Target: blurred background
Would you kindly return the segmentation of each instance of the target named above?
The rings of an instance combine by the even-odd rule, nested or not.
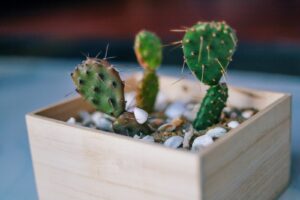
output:
[[[109,42],[109,49],[108,56],[117,56],[110,61],[115,63],[122,73],[131,73],[142,69],[137,64],[133,50],[133,42],[135,34],[142,29],[146,29],[156,32],[162,39],[164,44],[167,45],[182,38],[183,34],[169,31],[192,25],[198,21],[215,20],[224,20],[236,30],[239,41],[237,50],[229,67],[227,80],[229,84],[244,87],[289,93],[293,95],[292,118],[292,158],[291,181],[288,187],[280,196],[280,200],[300,199],[300,129],[299,125],[300,115],[300,0],[146,0],[87,0],[83,1],[77,0],[10,0],[1,2],[0,11],[0,200],[38,200],[35,184],[25,121],[25,114],[32,111],[76,94],[69,75],[76,65],[87,55],[94,56],[101,51],[103,57],[106,46]],[[164,50],[164,66],[159,69],[159,74],[181,76],[181,68],[183,62],[181,48],[166,46]],[[186,69],[185,74],[190,70]]]
[[[165,44],[182,39],[182,33],[171,33],[169,30],[191,25],[198,21],[215,20],[224,20],[237,30],[239,41],[239,46],[233,62],[230,68],[235,69],[262,71],[273,73],[300,74],[300,11],[300,0],[251,0],[247,1],[231,0],[118,0],[103,1],[89,0],[82,1],[78,0],[64,0],[58,1],[42,0],[29,0],[25,1],[15,0],[3,1],[0,8],[0,55],[7,55],[82,58],[81,52],[95,55],[109,43],[111,55],[117,56],[117,61],[136,61],[132,49],[134,36],[139,30],[145,28],[153,31],[163,38]],[[170,50],[171,46],[165,50],[164,64],[177,64],[182,62],[181,49]]]

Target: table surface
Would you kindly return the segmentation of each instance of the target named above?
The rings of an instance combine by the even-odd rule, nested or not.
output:
[[[37,198],[33,171],[24,116],[27,113],[39,108],[63,99],[69,94],[73,95],[74,88],[69,75],[76,64],[81,61],[74,59],[70,60],[60,59],[31,58],[9,57],[0,57],[0,145],[0,199],[9,200],[33,200]],[[273,75],[269,74],[234,71],[229,72],[227,81],[230,85],[290,93],[293,95],[292,116],[292,166],[291,181],[288,187],[279,198],[281,200],[300,199],[300,127],[297,123],[300,119],[300,77],[296,77],[281,75]],[[122,74],[131,73],[141,69],[138,66],[128,63],[116,64]],[[176,76],[181,76],[181,71],[179,66],[175,67],[169,66],[160,68],[160,74]],[[192,78],[187,69],[183,72],[185,78]]]

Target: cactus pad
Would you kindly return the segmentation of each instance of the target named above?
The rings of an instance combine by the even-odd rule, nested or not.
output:
[[[118,72],[105,60],[94,58],[88,58],[84,61],[79,65],[78,65],[71,75],[79,93],[98,110],[112,116],[117,117],[124,112],[125,108],[124,91],[124,85],[120,77]]]
[[[159,83],[158,78],[155,72],[156,71],[153,71],[145,70],[143,77],[143,78],[139,83],[137,90],[136,102],[138,107],[150,113],[152,112],[155,104],[156,98],[159,88]]]
[[[185,61],[190,69],[199,80],[206,84],[211,85],[216,85],[219,81],[223,74],[226,70],[228,65],[231,60],[236,47],[237,42],[237,38],[234,30],[229,27],[225,22],[200,22],[187,30],[182,40],[184,57],[185,57]]]
[[[119,116],[113,124],[113,130],[117,133],[124,135],[130,136],[132,137],[137,134],[138,135],[142,134],[145,135],[151,134],[153,132],[147,124],[148,123],[140,124],[138,123],[135,118],[134,114],[129,112],[124,112],[123,114]]]
[[[147,31],[144,30],[139,32],[136,36],[134,46],[135,53],[138,60],[141,66],[143,66],[145,69],[154,70],[161,64],[162,60],[162,45],[160,40],[154,33]]]
[[[226,104],[226,103],[228,96],[228,89],[226,84],[222,82],[222,84],[215,85],[210,87],[207,92],[206,95],[201,104],[200,110],[198,112],[196,118],[193,123],[194,128],[197,130],[203,130],[210,126],[219,122],[221,113]]]

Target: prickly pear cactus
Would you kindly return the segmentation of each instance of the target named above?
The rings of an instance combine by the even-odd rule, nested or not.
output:
[[[182,41],[185,61],[190,69],[199,80],[206,84],[211,85],[216,85],[219,81],[222,76],[226,71],[228,65],[232,58],[232,56],[235,51],[237,42],[237,38],[234,30],[229,27],[225,22],[200,22],[188,29],[185,34]]]
[[[124,89],[124,85],[120,77],[118,72],[105,60],[94,58],[88,58],[84,61],[79,65],[78,65],[71,75],[79,93],[98,110],[112,116],[117,117],[125,111]]]
[[[142,79],[138,84],[136,99],[136,101],[137,107],[138,107],[150,113],[152,112],[155,104],[157,94],[159,89],[159,85],[158,78],[155,72],[156,71],[148,71],[148,70],[144,72],[144,75]]]
[[[226,83],[221,83],[223,84],[218,84],[210,87],[207,91],[206,95],[201,104],[200,110],[198,112],[196,118],[193,123],[194,128],[197,130],[203,130],[210,126],[211,126],[219,122],[220,116],[223,109],[225,107],[228,96],[228,89]]]
[[[153,110],[156,98],[159,88],[159,83],[158,78],[155,72],[156,69],[158,68],[162,61],[162,45],[159,38],[153,33],[146,31],[140,31],[136,36],[135,41],[134,48],[136,56],[140,64],[144,68],[144,72],[142,80],[139,83],[137,90],[136,103],[137,101],[137,107],[144,109],[148,112],[152,112]]]
[[[182,41],[184,57],[185,61],[192,72],[197,78],[205,84],[210,85],[210,86],[193,123],[194,128],[197,130],[203,130],[210,126],[219,122],[220,116],[223,109],[225,107],[228,96],[228,90],[226,84],[219,84],[222,75],[226,74],[227,67],[231,60],[236,48],[237,38],[233,29],[224,22],[200,22],[195,25],[187,29]]]
[[[153,132],[147,124],[148,123],[140,124],[138,123],[135,118],[133,113],[128,112],[124,112],[123,114],[119,116],[113,124],[113,128],[115,132],[120,134],[129,136],[133,137],[135,135],[140,135],[141,133],[145,135],[147,135]]]
[[[153,70],[157,69],[160,65],[162,61],[162,45],[160,39],[154,33],[147,31],[143,30],[138,33],[135,38],[134,47],[135,53],[138,60],[141,66],[149,70]]]

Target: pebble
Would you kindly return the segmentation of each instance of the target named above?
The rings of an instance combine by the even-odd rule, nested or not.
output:
[[[157,128],[164,124],[165,122],[165,120],[163,119],[156,118],[152,119],[149,119],[149,123],[152,127],[153,126]]]
[[[242,117],[246,119],[249,119],[252,115],[253,117],[254,111],[253,110],[246,110],[242,112]]]
[[[240,115],[239,110],[235,108],[225,107],[223,110],[222,114],[225,114],[225,116],[232,119],[236,118]]]
[[[189,121],[193,121],[196,117],[198,110],[199,112],[200,104],[193,104],[189,103],[191,104],[187,104],[185,112],[184,111],[183,116],[187,118]]]
[[[133,110],[136,121],[140,124],[143,124],[147,121],[148,117],[148,113],[142,109],[141,109],[137,107],[135,107],[134,110]]]
[[[155,106],[155,110],[159,111],[163,111],[166,108],[168,104],[168,99],[166,95],[164,93],[160,92],[159,92],[156,99]]]
[[[188,129],[188,130],[183,129],[185,130],[183,130],[184,134],[183,144],[183,148],[189,148],[190,146],[190,141],[193,135],[193,133],[194,131],[192,126],[191,125]]]
[[[133,136],[134,139],[140,139],[140,136],[136,134],[136,135]]]
[[[154,137],[149,135],[145,135],[147,136],[144,136],[141,140],[148,142],[152,142],[150,143],[154,142]]]
[[[227,132],[227,130],[225,128],[221,127],[217,127],[213,128],[207,131],[206,134],[208,136],[212,138],[219,138],[226,134]]]
[[[183,142],[183,138],[180,136],[173,136],[169,138],[164,142],[164,146],[169,147],[175,149],[181,146],[182,142]]]
[[[181,116],[182,116],[186,109],[185,108],[185,104],[181,102],[175,102],[171,104],[170,104],[166,109],[165,113],[168,117],[172,119],[179,118]]]
[[[176,128],[176,126],[170,123],[167,123],[162,125],[156,130],[159,132],[171,132],[175,130]]]
[[[171,123],[172,124],[177,128],[183,125],[184,124],[184,120],[180,118],[176,118],[172,120]]]
[[[92,122],[96,124],[99,119],[102,118],[103,118],[103,113],[97,111],[95,112],[91,115],[91,120],[94,121]]]
[[[203,135],[198,137],[193,141],[193,142],[191,150],[194,151],[199,151],[203,149],[207,146],[213,143],[213,141],[212,137],[211,137],[207,135]]]
[[[69,124],[76,124],[76,119],[73,117],[72,117],[68,119],[67,122]]]
[[[79,114],[80,117],[82,122],[81,122],[84,126],[88,126],[92,121],[91,116],[88,112],[84,111],[80,111]]]
[[[133,109],[135,106],[136,102],[135,97],[136,97],[136,93],[134,92],[127,92],[129,93],[125,93],[126,109],[128,111],[133,111]]]
[[[230,121],[227,125],[228,127],[233,129],[239,126],[241,124],[237,121]]]
[[[96,128],[102,130],[107,131],[111,131],[112,133],[113,129],[112,127],[112,123],[111,121],[107,119],[102,117],[103,118],[100,118],[96,121],[95,122]]]

